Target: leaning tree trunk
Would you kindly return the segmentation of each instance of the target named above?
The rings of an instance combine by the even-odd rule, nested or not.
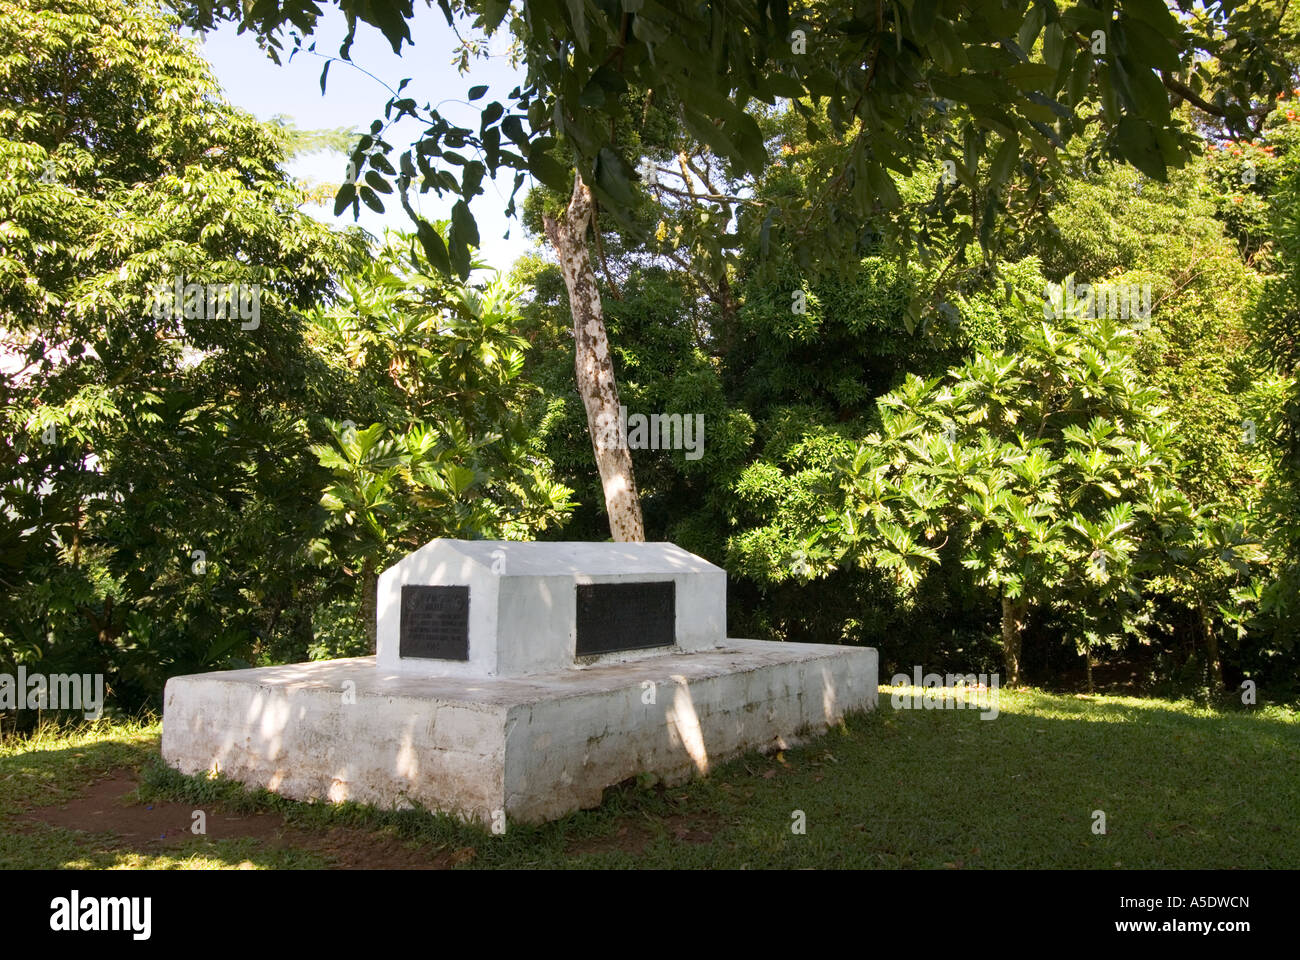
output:
[[[576,383],[584,403],[596,461],[601,478],[612,537],[616,541],[643,541],[644,533],[641,509],[629,450],[620,422],[618,393],[600,298],[585,236],[593,214],[593,194],[576,172],[573,193],[565,214],[558,222],[547,215],[544,219],[546,233],[557,253],[567,289],[574,326]]]
[[[1021,635],[1024,628],[1028,605],[1025,600],[1013,600],[1004,596],[1002,600],[1002,619],[1001,628],[1005,662],[1007,671],[1006,686],[1018,686],[1020,681]]]

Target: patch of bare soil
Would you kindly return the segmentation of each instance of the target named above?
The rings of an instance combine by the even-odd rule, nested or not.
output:
[[[609,836],[572,841],[566,848],[566,853],[576,856],[581,855],[623,852],[638,856],[642,854],[648,844],[654,837],[654,833],[641,825],[634,824],[621,826]]]
[[[648,844],[656,838],[658,832],[639,820],[621,824],[608,836],[572,841],[566,848],[566,852],[572,855],[598,854],[620,852],[641,856]],[[655,824],[661,827],[675,842],[703,844],[710,843],[722,824],[718,818],[710,815],[692,814],[681,814],[655,820]]]
[[[116,844],[146,853],[163,851],[192,838],[193,806],[169,801],[133,802],[130,797],[137,784],[134,772],[123,768],[94,783],[85,793],[63,805],[30,809],[22,819],[94,834],[112,834]],[[368,831],[336,826],[324,833],[285,825],[283,815],[272,813],[235,814],[206,809],[206,836],[212,839],[252,838],[274,849],[294,848],[324,855],[341,869],[445,869],[457,862],[455,853],[428,853],[408,848],[397,839]]]

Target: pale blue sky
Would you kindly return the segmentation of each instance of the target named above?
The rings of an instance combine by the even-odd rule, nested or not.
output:
[[[208,34],[202,48],[230,101],[263,120],[284,113],[301,129],[349,127],[366,131],[374,119],[381,119],[389,94],[381,83],[342,62],[331,65],[324,97],[318,84],[324,60],[305,51],[279,67],[262,52],[251,34],[239,35],[231,24]],[[406,46],[399,58],[378,31],[362,23],[351,51],[352,61],[395,89],[402,79],[412,79],[404,92],[422,105],[428,101],[455,123],[478,129],[478,108],[494,99],[502,100],[524,78],[503,57],[503,43],[495,43],[490,59],[472,61],[469,73],[462,77],[450,61],[457,41],[438,9],[417,5],[417,14],[410,27],[415,46]],[[514,173],[503,170],[495,186],[485,180],[485,192],[473,203],[482,241],[482,256],[489,264],[504,270],[532,245],[518,220],[507,220],[503,213]],[[347,160],[342,154],[323,152],[294,160],[289,169],[294,176],[336,183],[343,180]],[[345,32],[343,17],[330,5],[314,37],[318,53],[336,54]],[[362,205],[360,224],[373,232],[380,232],[384,225],[411,230],[411,224],[396,201],[385,198],[386,215],[380,216]],[[431,192],[420,197],[416,209],[430,219],[448,218],[453,198],[440,199]],[[421,125],[407,118],[386,135],[397,151],[405,148],[419,133]],[[488,84],[488,94],[474,106],[464,102],[465,91],[474,84]],[[335,223],[331,208],[304,208],[317,218]],[[350,211],[339,220],[352,223]],[[510,240],[501,239],[508,229]]]

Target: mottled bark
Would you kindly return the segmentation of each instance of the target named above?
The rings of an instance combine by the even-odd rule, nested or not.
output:
[[[590,258],[586,235],[593,212],[593,196],[579,174],[575,174],[574,190],[566,212],[559,222],[548,216],[544,218],[545,231],[556,252],[566,284],[574,326],[576,384],[585,406],[596,463],[600,474],[612,536],[615,541],[641,541],[645,539],[640,505],[630,454],[620,422],[618,390],[603,315],[602,304]]]
[[[1003,685],[1008,687],[1020,685],[1021,635],[1024,628],[1028,604],[1022,600],[1013,600],[1004,596],[1002,600],[1002,618],[1001,629],[1007,675]]]

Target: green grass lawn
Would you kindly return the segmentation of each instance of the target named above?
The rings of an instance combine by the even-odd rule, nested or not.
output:
[[[878,712],[850,717],[845,725],[801,748],[770,756],[751,754],[715,768],[709,777],[673,789],[647,783],[610,789],[603,807],[538,827],[511,825],[503,837],[423,811],[386,812],[360,806],[296,803],[221,780],[183,777],[163,767],[157,756],[159,726],[155,723],[100,725],[77,733],[0,742],[0,867],[109,867],[282,868],[331,866],[340,862],[333,847],[314,841],[344,832],[397,850],[412,864],[474,867],[833,868],[1300,868],[1300,713],[1281,707],[1218,711],[1185,702],[1106,696],[1057,695],[1035,690],[1000,693],[1000,717],[984,721],[972,710],[893,710],[885,687]],[[141,771],[141,788],[126,802],[181,802],[214,816],[284,815],[279,843],[251,837],[190,837],[166,849],[30,820],[36,807],[70,801],[95,780],[126,766]],[[1106,834],[1093,833],[1095,810],[1105,813]],[[806,833],[794,833],[795,811],[803,811]]]

